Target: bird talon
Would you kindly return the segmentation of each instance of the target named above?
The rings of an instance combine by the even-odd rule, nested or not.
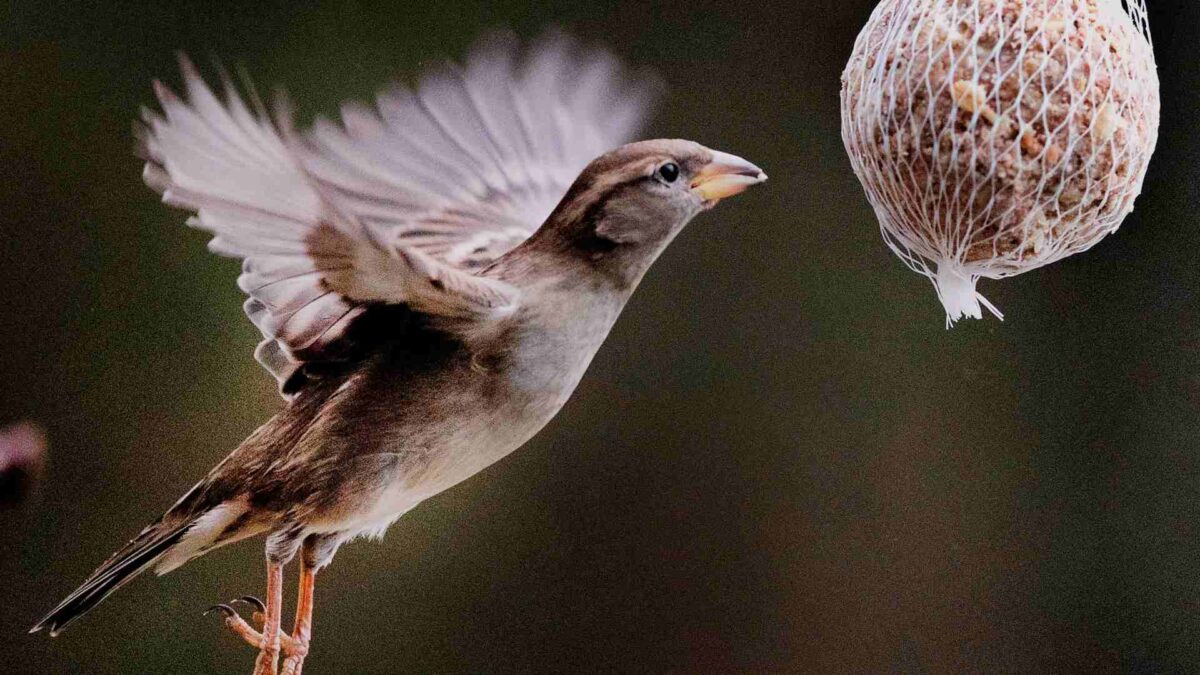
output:
[[[261,600],[254,596],[249,595],[245,595],[230,601],[230,604],[242,603],[254,606],[257,612],[265,614],[266,610],[265,604]]]
[[[247,595],[230,601],[230,604],[245,604],[250,605],[255,608],[251,615],[251,620],[261,627],[265,623],[266,615],[266,609],[264,603],[256,597]]]
[[[241,599],[219,604],[208,608],[203,614],[206,616],[215,611],[222,612],[225,626],[244,641],[255,647],[260,647],[263,640],[263,635],[243,619],[241,615],[231,606]]]
[[[206,609],[202,614],[202,616],[206,616],[215,611],[220,611],[227,619],[237,615],[237,612],[229,604],[217,604]]]
[[[231,601],[227,604],[223,603],[212,606],[205,611],[204,616],[215,611],[219,611],[223,614],[225,623],[228,628],[247,643],[256,648],[263,648],[264,635],[255,629],[243,619],[231,605],[241,602],[246,604],[257,605],[257,599],[249,596]],[[297,657],[302,660],[307,654],[309,648],[306,644],[279,630],[278,635],[278,643],[270,648],[281,651],[286,657]],[[261,622],[265,618],[263,613],[255,611],[254,616],[255,620]]]

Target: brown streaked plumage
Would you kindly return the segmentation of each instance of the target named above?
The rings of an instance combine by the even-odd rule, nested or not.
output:
[[[159,87],[165,117],[148,113],[144,136],[147,180],[170,203],[197,212],[192,224],[214,233],[213,250],[245,260],[239,284],[250,296],[245,310],[265,336],[255,355],[277,378],[288,403],[160,518],[105,563],[37,626],[55,634],[144,569],[165,573],[219,546],[265,533],[269,589],[257,630],[225,605],[226,624],[261,650],[255,673],[274,673],[282,650],[284,673],[299,673],[308,649],[314,577],[346,540],[363,535],[377,535],[413,506],[473,475],[525,443],[561,409],[649,266],[694,215],[767,177],[747,161],[683,140],[642,141],[600,154],[633,132],[645,104],[604,55],[579,55],[559,39],[542,45],[518,71],[509,41],[501,37],[478,51],[465,70],[430,76],[416,94],[393,92],[380,98],[378,115],[356,108],[344,109],[342,129],[320,121],[306,136],[251,112],[231,90],[220,102],[185,61],[188,103]],[[281,633],[281,569],[299,553],[301,558],[300,600],[292,635]]]

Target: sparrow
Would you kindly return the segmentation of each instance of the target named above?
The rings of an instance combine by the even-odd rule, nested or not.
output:
[[[645,77],[630,76],[613,56],[554,34],[522,56],[514,37],[503,33],[484,40],[462,66],[446,65],[427,72],[414,92],[398,86],[378,96],[375,110],[353,104],[342,107],[341,125],[319,118],[308,132],[296,132],[286,103],[269,114],[257,99],[248,105],[227,78],[220,98],[181,56],[187,100],[156,83],[161,113],[144,111],[140,138],[145,180],[168,204],[194,212],[188,224],[214,234],[209,249],[244,261],[238,283],[247,296],[245,312],[263,334],[254,356],[276,379],[286,404],[159,518],[116,553],[32,629],[57,634],[135,576],[152,567],[160,576],[211,550],[265,534],[267,592],[248,623],[228,604],[218,605],[228,627],[259,650],[254,674],[272,673],[299,674],[310,646],[315,578],[342,544],[357,537],[380,537],[392,522],[423,501],[474,475],[528,442],[565,404],[648,268],[694,216],[766,179],[764,172],[744,159],[685,140],[629,141],[646,117],[654,88]],[[299,556],[299,599],[292,633],[281,631],[283,568]]]

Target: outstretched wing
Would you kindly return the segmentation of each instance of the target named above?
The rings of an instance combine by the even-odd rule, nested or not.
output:
[[[378,96],[375,111],[356,103],[342,107],[342,125],[319,119],[310,133],[305,163],[315,177],[335,192],[365,222],[385,229],[392,242],[418,248],[445,262],[469,269],[483,267],[531,235],[544,221],[585,166],[596,157],[632,139],[643,123],[655,88],[646,78],[627,79],[615,57],[604,51],[580,51],[565,34],[551,33],[536,44],[523,64],[519,61],[516,38],[507,32],[489,36],[475,48],[463,67],[450,63],[426,71],[415,92],[397,86]]]
[[[253,111],[226,81],[224,101],[215,95],[186,60],[182,62],[188,101],[157,85],[162,115],[146,111],[141,138],[146,159],[145,180],[171,204],[197,212],[188,224],[212,232],[211,251],[244,259],[239,285],[248,295],[245,311],[264,336],[255,356],[277,378],[285,395],[295,392],[304,366],[344,356],[351,327],[371,305],[398,305],[435,317],[488,321],[514,310],[520,292],[499,280],[472,274],[535,232],[588,160],[631,138],[649,105],[649,88],[623,79],[616,61],[605,53],[576,51],[564,36],[545,40],[521,65],[511,36],[498,35],[478,47],[463,70],[449,65],[427,76],[414,94],[397,87],[379,97],[377,114],[355,105],[343,109],[343,127],[321,120],[305,135],[295,133],[283,113],[273,123],[259,105]]]

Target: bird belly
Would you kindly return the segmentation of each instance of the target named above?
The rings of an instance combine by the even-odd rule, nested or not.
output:
[[[396,458],[391,462],[362,467],[373,477],[351,482],[359,486],[352,508],[343,509],[319,527],[328,531],[352,531],[364,534],[378,533],[419,503],[479,473],[528,442],[559,412],[575,389],[615,319],[616,311],[605,311],[581,320],[578,316],[553,330],[531,330],[515,338],[505,358],[495,363],[469,363],[429,382],[407,382],[408,386],[438,392],[405,399],[424,401],[422,405],[401,404],[372,448],[363,458],[385,455]],[[378,392],[383,388],[369,387],[369,391]]]
[[[333,454],[331,473],[336,473],[337,497],[328,498],[306,518],[309,533],[377,534],[421,502],[473,476],[523,445],[555,415],[566,395],[543,397],[536,405],[518,394],[484,395],[480,387],[464,386],[455,394],[443,388],[439,410],[421,408],[408,410],[371,434],[370,447],[346,448]]]

